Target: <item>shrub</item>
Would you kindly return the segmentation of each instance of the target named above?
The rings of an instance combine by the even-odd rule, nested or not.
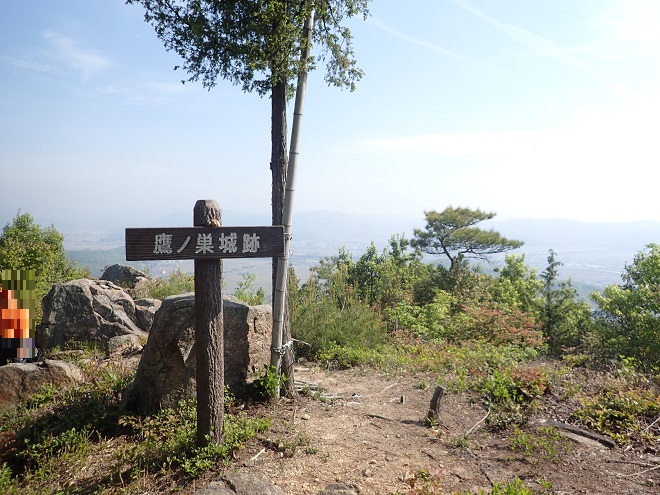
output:
[[[164,299],[170,296],[188,293],[194,291],[194,276],[183,272],[178,269],[169,274],[168,279],[151,279],[135,291],[135,299],[143,298]]]
[[[523,368],[514,366],[508,368],[495,370],[490,374],[484,377],[478,388],[485,396],[485,405],[491,411],[487,421],[490,426],[496,429],[504,428],[510,424],[524,424],[537,406],[536,400],[542,396],[547,389],[549,380],[542,368]]]
[[[258,305],[266,303],[266,293],[263,288],[255,289],[254,284],[256,277],[254,273],[243,274],[243,279],[238,282],[234,295],[236,297],[240,300],[250,305]]]
[[[632,264],[626,266],[622,285],[612,285],[605,288],[602,294],[595,292],[590,295],[599,308],[596,320],[596,332],[599,338],[601,350],[610,357],[621,356],[635,358],[640,368],[651,371],[658,370],[658,358],[660,351],[660,244],[650,244],[646,250],[637,254]]]
[[[52,226],[44,228],[34,222],[33,217],[27,213],[21,214],[19,211],[11,224],[5,225],[0,236],[0,269],[23,270],[34,270],[35,277],[36,317],[39,321],[41,317],[41,301],[48,292],[53,284],[86,277],[90,272],[86,269],[77,267],[74,263],[67,258],[63,245],[64,236]]]
[[[656,441],[660,438],[658,433],[647,427],[660,413],[660,395],[649,390],[638,388],[632,388],[628,390],[618,390],[612,389],[604,390],[593,397],[584,398],[580,407],[572,416],[589,428],[612,438],[619,444],[632,443],[639,443],[643,444]]]
[[[386,331],[378,313],[360,301],[351,287],[338,280],[333,281],[327,289],[322,288],[313,276],[297,293],[291,295],[291,325],[293,338],[306,343],[296,353],[314,359],[319,352],[336,346],[358,348],[372,348],[385,341]]]

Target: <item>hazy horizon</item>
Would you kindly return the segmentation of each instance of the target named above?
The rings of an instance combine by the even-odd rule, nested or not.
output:
[[[558,1],[526,5],[510,0],[495,3],[484,0],[420,0],[412,10],[396,2],[371,2],[368,20],[350,20],[356,58],[365,75],[353,93],[326,87],[322,67],[309,76],[294,212],[325,210],[422,218],[425,210],[441,210],[450,205],[496,211],[500,220],[559,218],[591,222],[660,220],[657,196],[660,150],[655,144],[660,133],[660,34],[660,3],[611,0],[604,2]],[[199,84],[180,84],[187,74],[171,70],[182,62],[164,47],[144,19],[141,7],[108,0],[61,0],[57,2],[25,0],[0,4],[0,106],[5,117],[0,124],[0,173],[4,187],[0,205],[0,217],[12,218],[19,208],[38,218],[90,222],[127,218],[150,222],[177,211],[191,209],[198,198],[213,198],[225,209],[270,217],[270,102],[222,80],[209,92]]]

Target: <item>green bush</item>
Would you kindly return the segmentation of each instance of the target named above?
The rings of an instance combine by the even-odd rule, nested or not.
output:
[[[188,293],[194,291],[194,276],[183,272],[179,269],[173,271],[167,279],[151,279],[136,290],[134,296],[135,299],[143,298],[164,299],[170,296]]]
[[[90,272],[86,269],[77,267],[74,263],[67,258],[63,245],[64,236],[52,226],[44,228],[34,222],[33,217],[27,213],[21,214],[20,210],[11,223],[5,225],[0,236],[0,269],[21,270],[34,270],[35,277],[36,317],[38,322],[41,318],[41,300],[50,290],[53,284],[86,277]]]
[[[503,369],[497,369],[483,377],[478,388],[485,396],[485,405],[490,411],[487,421],[490,427],[497,429],[505,428],[510,424],[524,424],[528,419],[530,415],[536,408],[536,400],[542,396],[547,389],[549,380],[542,368],[525,368],[515,366]]]
[[[621,356],[635,359],[641,369],[658,372],[660,368],[658,361],[660,354],[660,244],[650,244],[646,250],[637,254],[632,264],[625,267],[622,285],[613,285],[606,287],[602,293],[595,292],[590,295],[599,308],[596,320],[596,333],[599,339],[600,350],[609,357],[617,357]]]
[[[313,359],[321,351],[336,346],[358,348],[372,348],[383,342],[386,336],[386,331],[378,313],[360,301],[351,287],[346,285],[344,275],[340,270],[327,289],[323,288],[314,276],[295,293],[290,295],[291,309],[291,322],[292,334],[294,338],[305,343],[297,349],[297,354],[306,356]]]
[[[627,390],[613,389],[604,390],[595,396],[582,399],[580,408],[574,412],[573,417],[590,429],[611,437],[619,444],[634,443],[646,444],[659,440],[660,436],[652,429],[646,427],[660,414],[660,395],[652,391],[639,388],[632,388]]]
[[[250,305],[260,305],[266,303],[266,293],[263,288],[255,289],[254,284],[256,277],[254,273],[243,274],[243,279],[238,282],[234,295],[236,297],[240,300]]]

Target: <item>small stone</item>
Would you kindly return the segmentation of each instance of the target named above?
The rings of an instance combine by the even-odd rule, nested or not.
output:
[[[362,473],[364,477],[371,477],[373,476],[373,472],[368,468],[367,468],[363,470]]]
[[[373,465],[377,464],[378,461],[374,459],[373,459],[368,462],[370,463],[368,464]]]
[[[311,416],[309,414],[305,413],[306,414],[302,414],[301,417],[302,420],[310,420]]]

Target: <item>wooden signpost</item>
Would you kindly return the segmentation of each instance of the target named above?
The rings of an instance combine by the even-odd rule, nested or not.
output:
[[[246,227],[221,227],[221,207],[213,200],[200,200],[195,203],[193,227],[185,228],[126,228],[126,261],[194,259],[195,300],[196,383],[197,399],[197,444],[203,446],[209,442],[220,444],[224,439],[224,335],[222,305],[222,258],[280,257],[284,255],[284,226]]]

